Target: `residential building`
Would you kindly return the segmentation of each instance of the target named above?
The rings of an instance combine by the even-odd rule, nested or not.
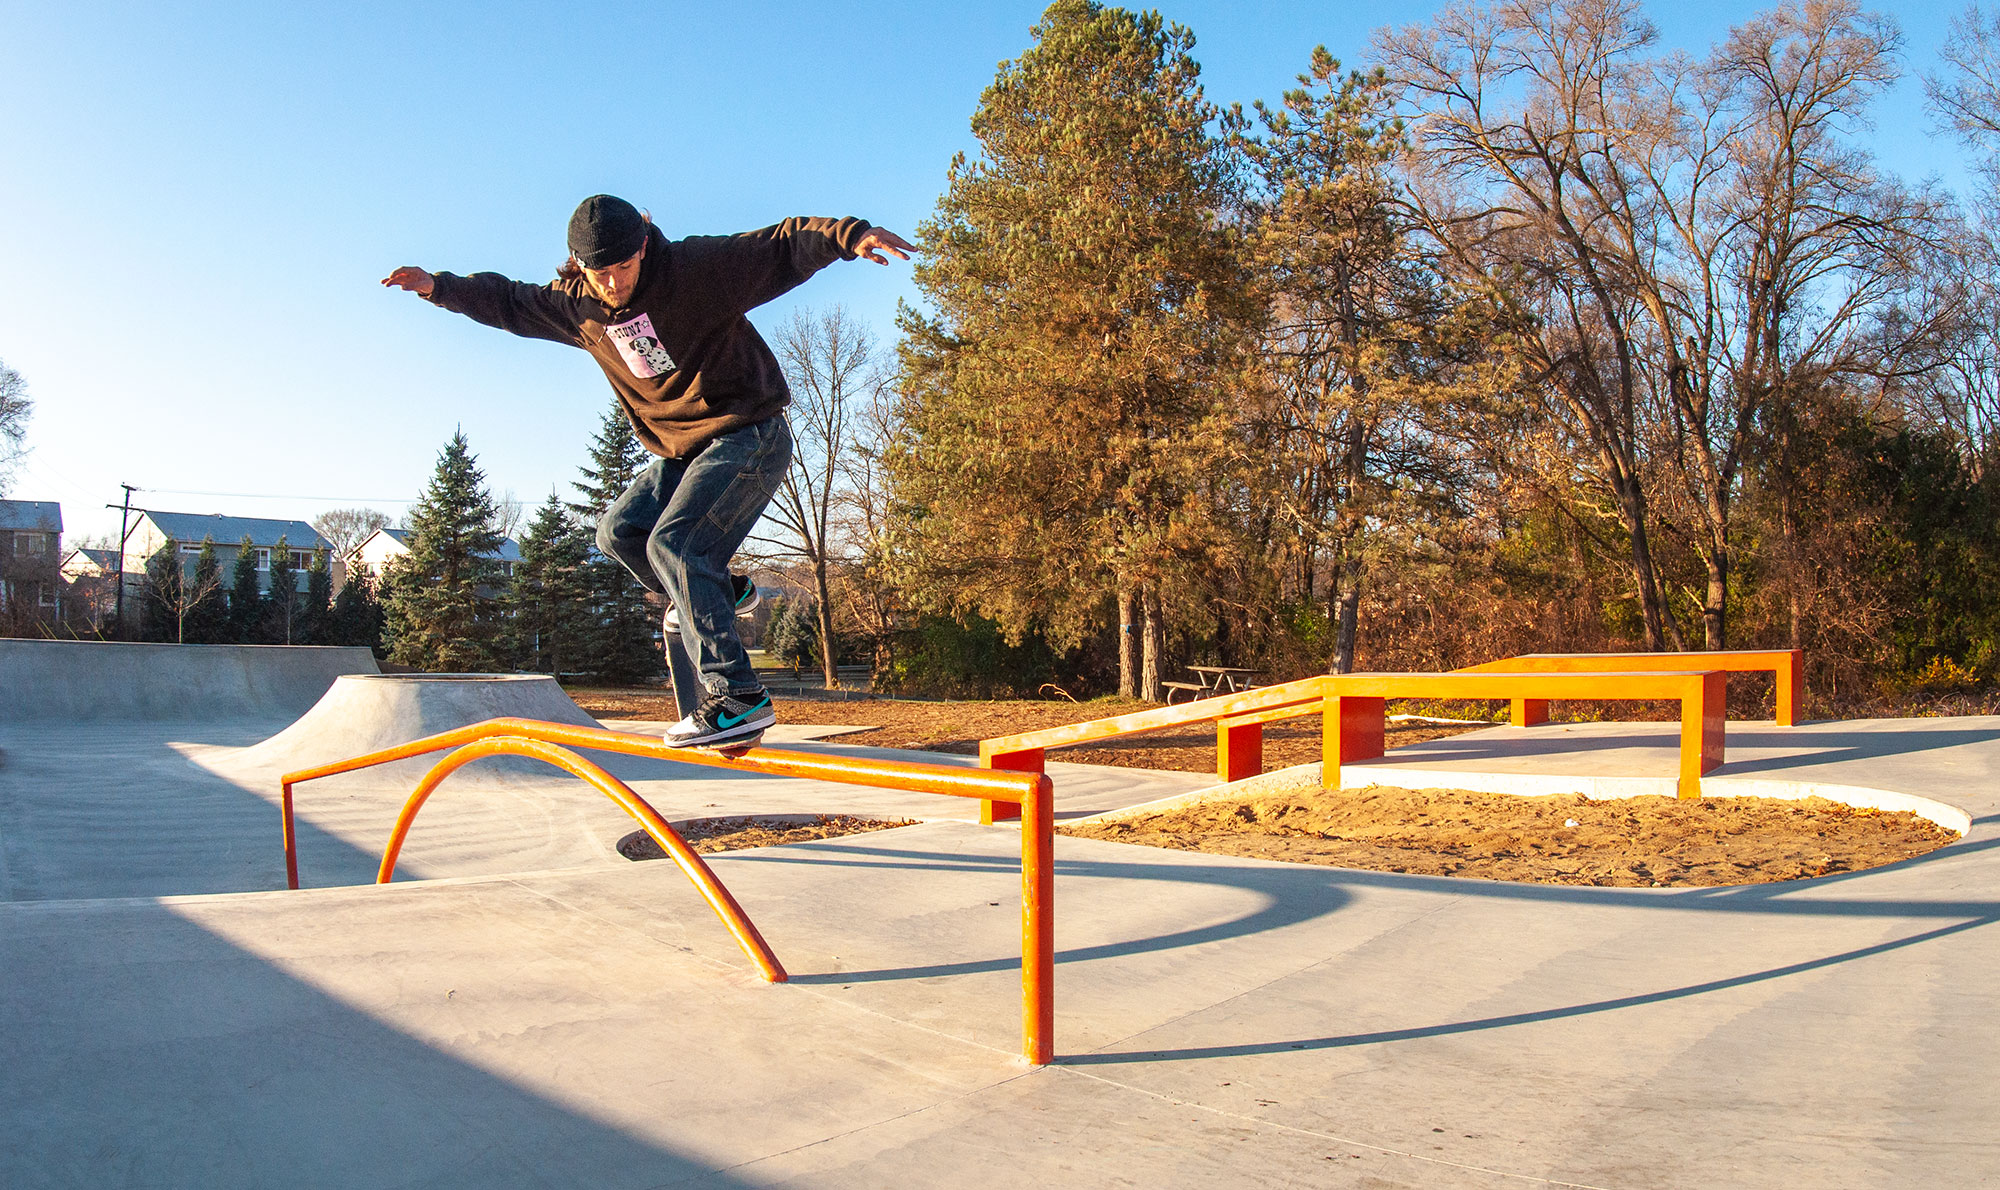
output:
[[[118,554],[114,549],[78,548],[65,552],[58,569],[62,579],[61,618],[79,628],[100,629],[115,615]]]
[[[56,502],[13,500],[0,500],[0,625],[14,629],[25,629],[30,622],[52,623],[59,619],[61,538],[63,527],[60,505]]]
[[[139,512],[126,544],[124,563],[128,586],[143,577],[148,559],[169,539],[175,542],[182,556],[184,571],[190,574],[205,539],[213,544],[224,584],[228,584],[245,537],[256,554],[259,592],[268,592],[271,557],[281,540],[285,542],[299,592],[304,592],[314,552],[330,545],[305,521],[170,512],[151,510]],[[337,592],[347,579],[345,559],[329,557],[333,588]]]
[[[378,529],[350,551],[346,559],[348,573],[372,586],[379,580],[385,566],[392,560],[408,553],[408,543],[414,533],[410,529]],[[521,557],[518,541],[510,537],[503,538],[499,550],[484,556],[496,565],[498,582],[502,585],[510,581]],[[498,592],[481,590],[480,595],[488,597]]]

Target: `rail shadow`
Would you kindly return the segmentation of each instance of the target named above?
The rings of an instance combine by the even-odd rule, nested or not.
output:
[[[1056,1064],[1075,1066],[1105,1065],[1263,1055],[1295,1051],[1346,1048],[1484,1031],[1616,1011],[1728,990],[1824,969],[1934,941],[1991,924],[2000,918],[1987,917],[1940,927],[1911,936],[1755,972],[1661,990],[1570,1005],[1440,1024],[1353,1034],[1333,1035],[1230,1045],[1095,1053],[1056,1057]]]

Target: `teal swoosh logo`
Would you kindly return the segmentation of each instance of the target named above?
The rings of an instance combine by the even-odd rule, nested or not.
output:
[[[718,727],[729,728],[738,725],[769,705],[767,700],[760,700],[759,704],[739,716],[732,717],[726,714],[718,715]]]

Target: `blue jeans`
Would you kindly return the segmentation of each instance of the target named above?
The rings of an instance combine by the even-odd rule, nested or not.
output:
[[[728,564],[779,487],[791,460],[794,445],[786,418],[782,414],[714,438],[685,459],[656,458],[608,508],[597,523],[598,548],[624,565],[645,588],[670,598],[679,610],[682,637],[710,693],[750,694],[761,688],[735,627],[734,595],[728,576]]]

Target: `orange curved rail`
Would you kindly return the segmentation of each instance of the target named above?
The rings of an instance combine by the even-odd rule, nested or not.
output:
[[[597,765],[558,745],[518,736],[493,736],[465,745],[448,754],[427,773],[401,808],[378,870],[377,884],[391,883],[396,862],[419,810],[447,776],[469,762],[488,756],[519,755],[542,760],[584,780],[618,804],[674,859],[768,982],[786,982],[786,972],[759,931],[707,865],[642,797]]]
[[[441,733],[398,746],[285,774],[281,779],[281,808],[288,887],[298,889],[293,785],[405,759],[502,739],[555,746],[557,752],[580,748],[707,766],[1020,805],[1022,822],[1022,923],[1023,1055],[1033,1065],[1047,1064],[1053,1059],[1054,867],[1053,842],[1053,784],[1043,773],[994,771],[933,764],[755,749],[736,756],[672,747],[657,737],[516,718],[500,718]],[[437,765],[425,779],[432,788],[452,771],[479,756],[504,753],[498,748]],[[602,775],[651,813],[651,808],[608,774]],[[393,850],[377,878],[384,878],[393,867]],[[594,779],[563,762],[550,760],[596,784]],[[396,848],[408,827],[400,818]],[[576,765],[597,767],[570,753]],[[405,813],[413,818],[416,809],[406,802]]]

